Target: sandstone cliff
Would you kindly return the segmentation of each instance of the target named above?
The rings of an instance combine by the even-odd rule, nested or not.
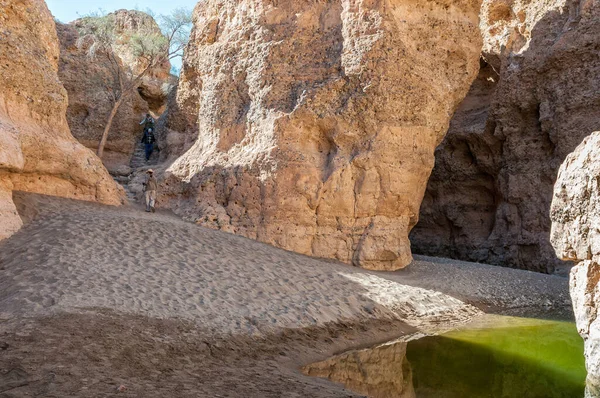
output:
[[[150,69],[144,76],[138,87],[138,92],[148,104],[150,108],[154,113],[159,114],[164,111],[168,92],[167,87],[173,81],[170,72],[171,66],[169,60],[165,60],[164,62]],[[115,19],[115,29],[122,41],[125,41],[129,35],[141,32],[155,34],[161,33],[160,28],[152,16],[140,11],[120,9],[108,15]],[[132,51],[130,46],[120,44],[116,46],[115,50],[123,62],[125,66],[131,70],[135,75],[139,75],[148,65],[147,60],[140,58]]]
[[[120,64],[116,66],[102,54],[98,54],[92,59],[87,55],[91,42],[78,43],[79,36],[77,28],[84,21],[78,20],[70,24],[56,24],[61,47],[59,69],[59,77],[68,92],[69,104],[67,111],[67,118],[72,134],[87,147],[96,151],[113,104],[112,94],[118,90],[118,81],[115,74],[116,67],[122,75],[129,73],[139,74],[147,65],[144,60],[137,58],[127,46],[116,44],[114,50]],[[169,60],[149,70],[140,83],[136,92],[131,93],[120,107],[113,122],[102,161],[109,169],[117,170],[124,165],[128,165],[141,135],[140,119],[150,110],[156,115],[164,111],[167,93],[171,81]],[[160,32],[160,29],[152,17],[142,12],[131,10],[119,10],[107,16],[114,19],[116,35],[122,38],[139,31]]]
[[[116,89],[108,60],[101,56],[97,56],[93,61],[87,55],[87,46],[79,48],[77,42],[79,37],[76,26],[58,23],[57,28],[61,49],[59,68],[59,77],[68,93],[69,103],[67,110],[67,120],[72,133],[81,143],[92,150],[96,151],[110,112],[112,107],[111,92]],[[104,164],[110,169],[116,169],[120,166],[129,164],[130,159],[141,133],[139,123],[142,117],[149,111],[148,105],[136,91],[121,106],[115,117],[107,142],[103,159]]]
[[[570,289],[578,330],[585,342],[586,365],[588,372],[588,388],[590,397],[600,397],[600,231],[598,227],[600,223],[600,132],[595,132],[584,140],[573,153],[568,156],[560,169],[554,190],[554,194],[550,213],[552,222],[551,240],[557,255],[560,259],[577,262],[571,271]]]
[[[395,0],[382,3],[362,0],[321,2],[312,0],[284,2],[276,6],[265,0],[214,0],[199,3],[194,12],[195,25],[185,58],[173,112],[183,116],[167,120],[168,141],[185,151],[167,170],[160,201],[191,220],[302,253],[339,260],[372,269],[399,269],[412,261],[407,234],[416,222],[420,204],[433,163],[433,151],[447,131],[449,119],[477,73],[481,41],[478,26],[478,0],[446,1]]]
[[[121,192],[94,154],[76,141],[70,133],[65,116],[67,105],[67,94],[57,75],[59,46],[53,19],[43,0],[0,0],[0,108],[0,238],[7,237],[20,227],[21,221],[12,202],[12,190],[20,190],[100,202],[110,204],[121,204]]]
[[[548,215],[554,182],[558,168],[565,156],[577,146],[588,132],[597,129],[600,122],[600,54],[597,49],[600,44],[600,4],[596,1],[537,0],[533,1],[486,0],[481,11],[481,26],[484,39],[483,61],[479,77],[451,123],[448,135],[436,152],[436,164],[424,198],[420,219],[411,236],[414,252],[484,262],[546,272],[568,266],[555,258],[549,239],[550,223]]]

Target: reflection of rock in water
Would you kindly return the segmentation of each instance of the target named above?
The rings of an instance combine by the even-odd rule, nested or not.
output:
[[[412,382],[412,373],[410,365],[406,359],[406,353],[407,343],[385,344],[374,349],[355,351],[304,367],[303,372],[309,376],[324,377],[333,381],[343,383],[347,388],[373,398],[395,397],[404,398],[414,398],[415,394]]]

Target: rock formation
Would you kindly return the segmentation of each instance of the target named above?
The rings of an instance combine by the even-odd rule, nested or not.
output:
[[[600,69],[600,4],[596,1],[486,0],[482,8],[481,24],[484,43],[482,67],[478,78],[452,121],[448,134],[436,152],[436,164],[424,199],[419,222],[411,236],[413,250],[418,253],[476,261],[546,272],[567,268],[568,264],[556,259],[549,241],[550,221],[548,215],[556,173],[565,156],[579,144],[586,134],[600,126]]]
[[[91,42],[78,43],[79,36],[77,27],[84,22],[77,20],[70,24],[56,24],[61,46],[59,69],[59,77],[68,92],[69,104],[67,111],[67,119],[73,135],[86,146],[95,151],[97,148],[113,104],[112,94],[119,89],[115,73],[117,67],[121,74],[131,73],[138,74],[148,65],[143,60],[136,58],[128,47],[121,45],[115,45],[115,52],[120,62],[118,66],[111,64],[110,60],[102,54],[98,54],[92,59],[87,55]],[[140,119],[150,110],[156,115],[163,112],[166,102],[166,93],[171,82],[169,60],[152,69],[144,76],[136,92],[131,93],[119,109],[111,127],[103,159],[104,164],[112,171],[116,171],[128,164],[141,135]],[[160,28],[151,16],[139,11],[119,10],[107,16],[114,18],[116,34],[122,36],[141,30],[160,33]]]
[[[199,3],[194,12],[195,25],[187,51],[173,111],[182,117],[169,117],[167,140],[183,151],[195,140],[195,144],[169,166],[163,184],[161,201],[189,219],[301,253],[335,259],[372,269],[399,269],[412,261],[407,234],[417,221],[419,207],[433,163],[433,151],[447,131],[449,119],[477,73],[481,41],[478,26],[479,1],[473,0],[447,1],[396,0],[383,2],[362,0],[326,1],[302,0],[275,5],[266,0],[213,0]]]
[[[19,190],[100,202],[110,204],[121,204],[122,193],[108,174],[99,159],[90,151],[78,143],[70,133],[66,120],[67,94],[57,75],[59,44],[53,19],[43,0],[0,0],[0,113],[0,240],[13,233],[22,225],[12,200],[12,190]]]
[[[488,124],[490,106],[495,86],[496,75],[491,66],[482,61],[481,70],[471,89],[452,119],[447,136],[435,152],[435,165],[421,207],[420,220],[411,233],[411,244],[415,252],[477,261],[502,263],[503,258],[493,258],[487,245],[488,238],[494,226],[498,196],[495,178],[499,170],[501,147],[499,140],[493,136],[493,125]]]
[[[586,366],[588,371],[588,388],[589,396],[596,397],[600,396],[600,230],[600,132],[595,132],[584,140],[573,153],[568,156],[559,171],[554,191],[550,215],[552,220],[551,241],[559,258],[566,261],[575,261],[576,264],[571,271],[570,288],[578,331],[585,341]]]
[[[142,98],[147,102],[149,107],[155,114],[159,114],[163,112],[165,108],[168,91],[168,87],[173,81],[170,71],[171,67],[169,60],[165,61],[149,70],[143,77],[138,87],[138,91]],[[120,9],[108,15],[114,17],[116,33],[123,39],[130,35],[137,32],[160,34],[161,32],[160,28],[152,16],[140,11]],[[122,45],[116,45],[115,50],[125,66],[131,70],[135,75],[139,75],[148,65],[147,61],[139,57],[132,51],[130,46]]]
[[[95,151],[97,148],[112,107],[112,101],[110,97],[114,81],[108,61],[103,56],[97,56],[93,61],[87,56],[87,48],[78,48],[77,44],[78,36],[77,29],[72,25],[57,23],[57,30],[61,45],[61,51],[59,69],[59,77],[67,90],[69,98],[69,105],[67,109],[67,119],[73,135],[85,146]],[[120,166],[129,164],[130,158],[135,148],[140,132],[139,121],[148,111],[148,105],[136,91],[121,106],[115,117],[105,148],[103,159],[104,164],[111,170],[116,170]]]

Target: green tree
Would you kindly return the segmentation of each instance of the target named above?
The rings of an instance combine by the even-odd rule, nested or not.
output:
[[[81,19],[77,25],[79,36],[78,45],[87,47],[88,56],[93,60],[97,57],[105,57],[108,61],[113,81],[111,96],[112,107],[97,150],[97,155],[102,158],[109,132],[118,109],[126,99],[130,95],[138,88],[142,80],[151,69],[167,61],[183,55],[183,51],[189,39],[191,20],[191,13],[188,9],[176,9],[169,15],[159,17],[161,32],[143,24],[134,31],[118,32],[115,25],[115,18],[113,14],[103,15],[99,13],[89,15]],[[117,54],[124,49],[133,55],[141,66],[135,70],[124,67],[121,59]]]

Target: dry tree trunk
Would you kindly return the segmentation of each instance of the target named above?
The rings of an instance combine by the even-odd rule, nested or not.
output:
[[[107,123],[103,132],[101,140],[100,140],[97,152],[97,156],[102,159],[104,148],[106,144],[109,132],[114,118],[120,106],[123,101],[124,97],[122,94],[119,99],[114,104],[108,119]]]

